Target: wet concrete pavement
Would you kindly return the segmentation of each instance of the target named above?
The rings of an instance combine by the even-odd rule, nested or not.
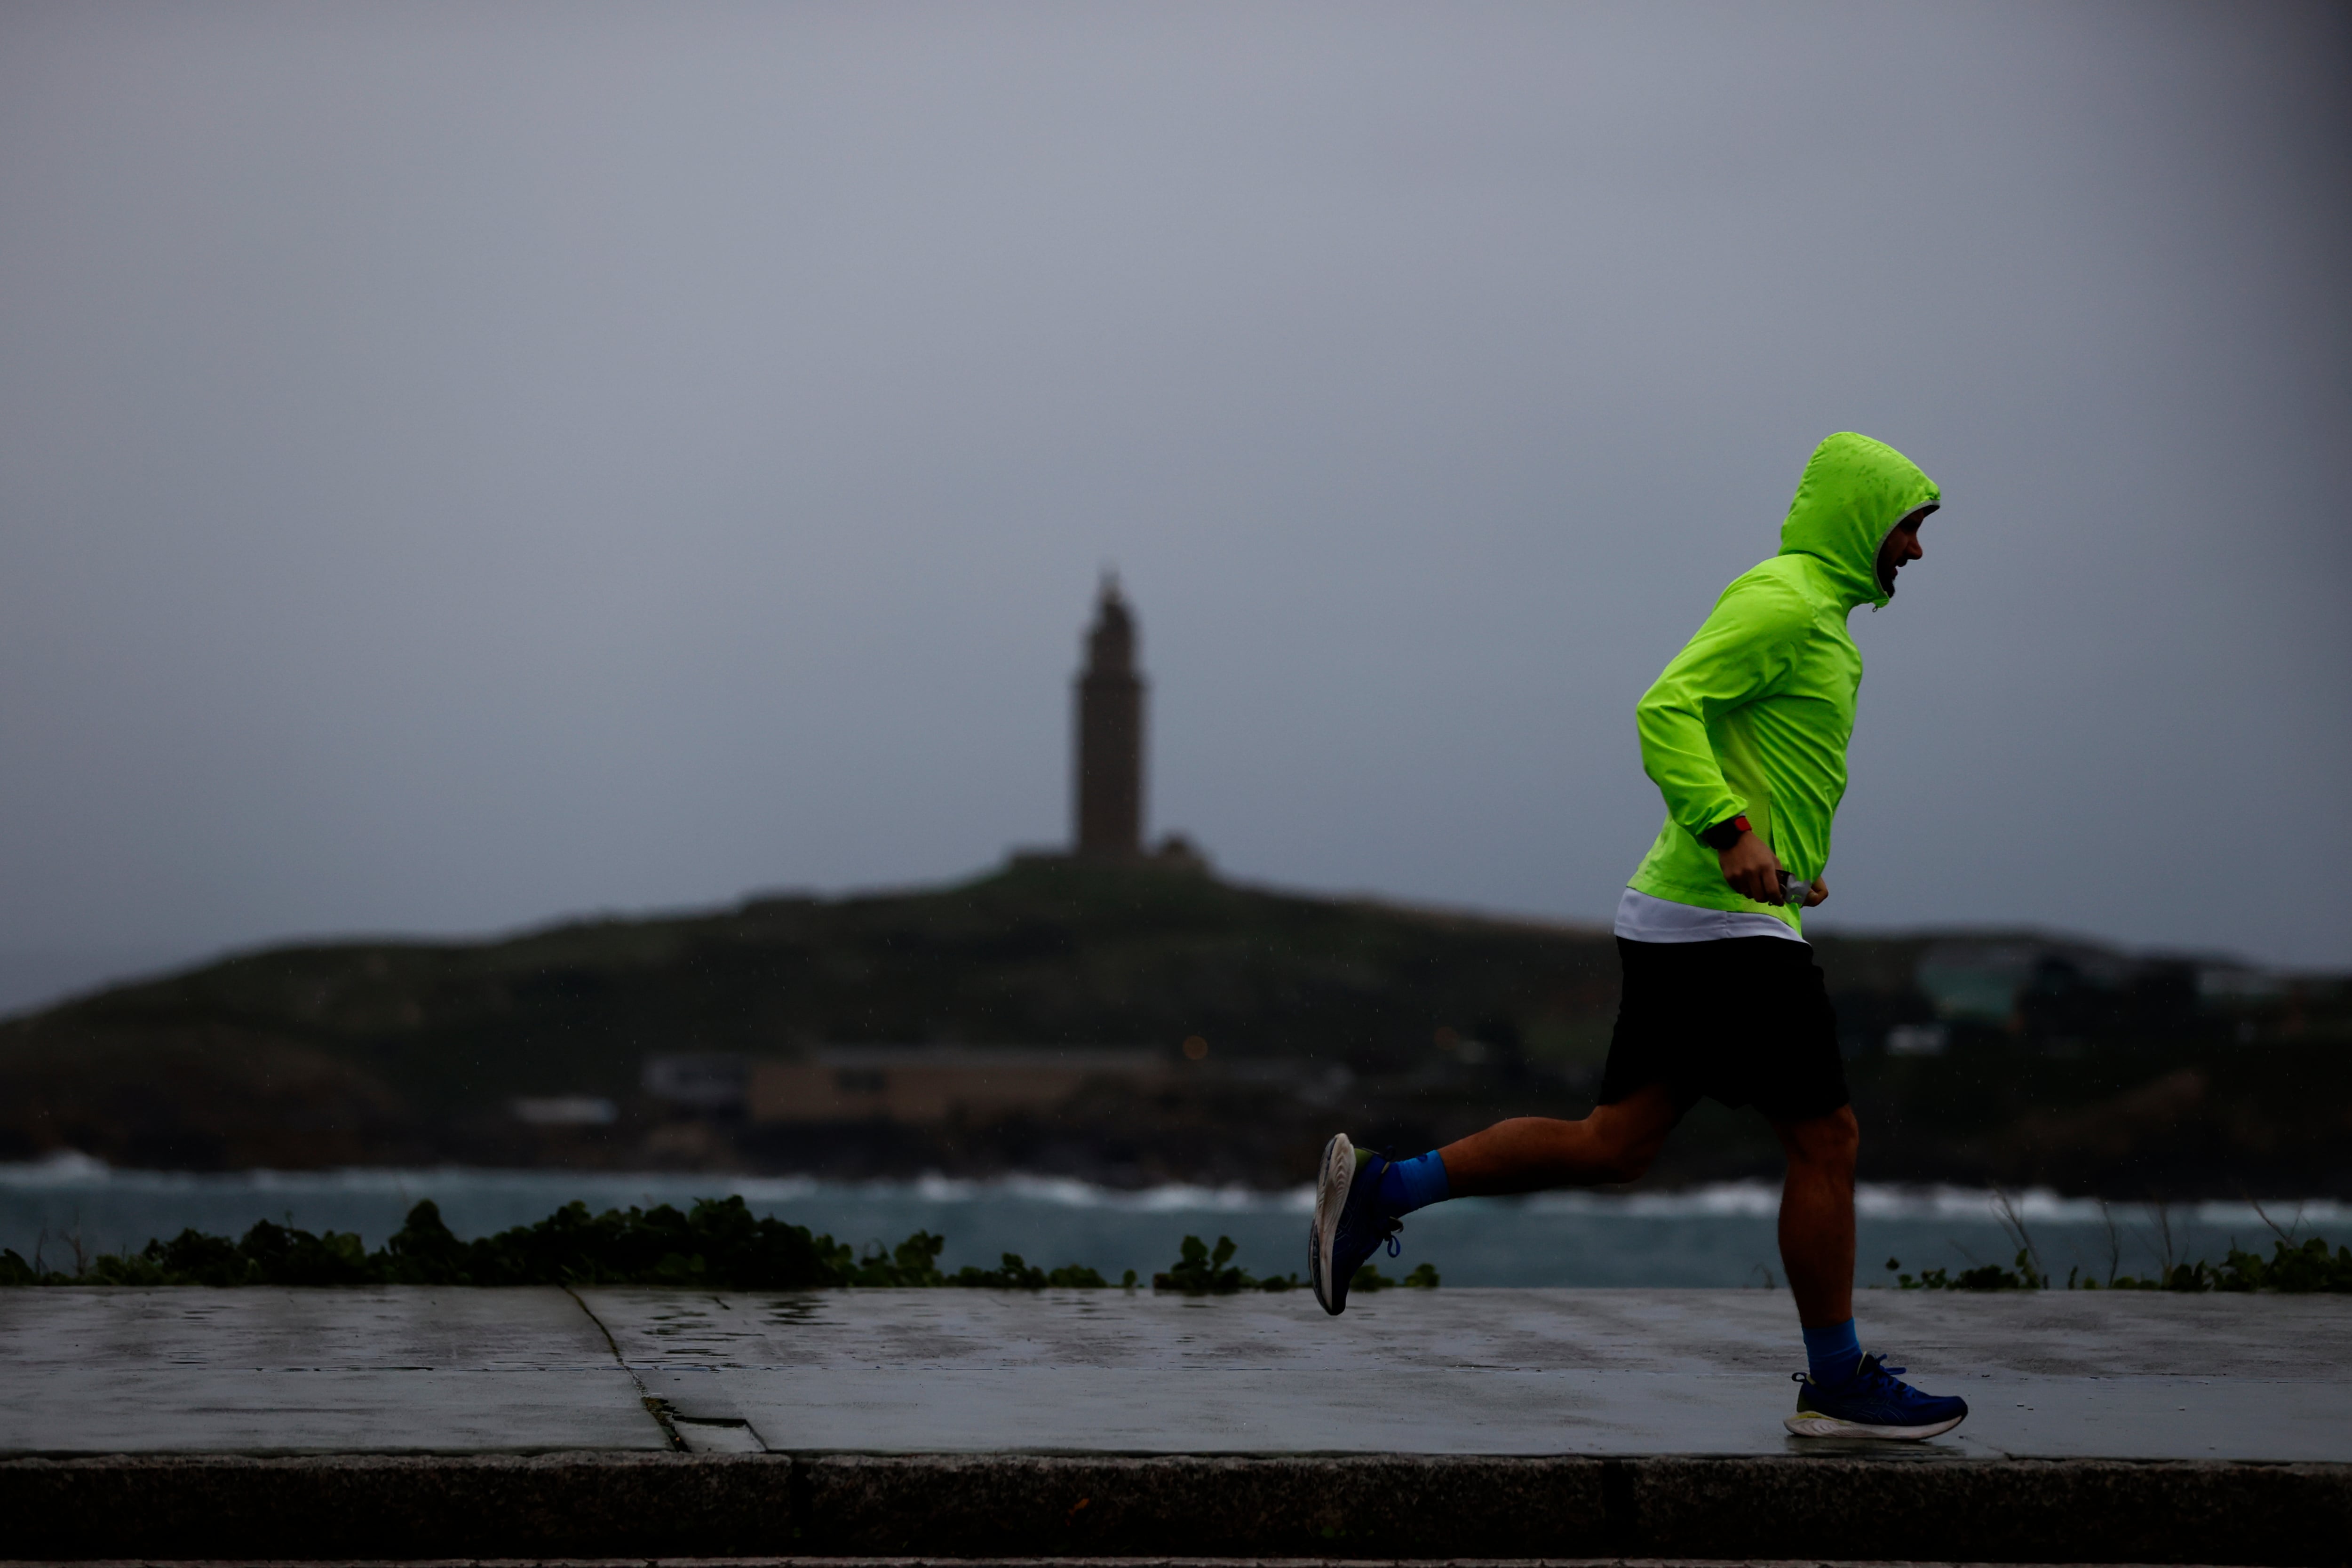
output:
[[[688,1419],[731,1424],[772,1451],[1780,1455],[1818,1449],[1780,1426],[1793,1404],[1794,1325],[1786,1298],[1768,1292],[1496,1290],[1364,1297],[1335,1321],[1301,1294],[1205,1300],[1072,1291],[1045,1301],[995,1296],[960,1300],[936,1293],[688,1298],[622,1290],[590,1293],[589,1302],[650,1391]],[[1895,1351],[1924,1386],[1969,1398],[1971,1420],[1930,1450],[1954,1457],[2313,1459],[2352,1458],[2352,1303],[2316,1298],[2191,1298],[2082,1293],[1980,1298],[1874,1292],[1861,1305],[1869,1343]]]
[[[715,1294],[649,1290],[159,1290],[43,1289],[0,1292],[0,1370],[16,1397],[0,1405],[0,1449],[16,1455],[639,1452],[1146,1455],[1794,1455],[1823,1451],[1782,1431],[1798,1357],[1787,1297],[1765,1291],[1446,1290],[1361,1296],[1342,1319],[1328,1320],[1304,1293],[1198,1300],[1126,1291],[847,1291]],[[2352,1300],[2063,1292],[1981,1296],[1867,1291],[1858,1306],[1866,1346],[1889,1351],[1922,1387],[1968,1397],[1971,1419],[1918,1458],[2352,1461]]]
[[[1302,1294],[1193,1300],[1121,1291],[695,1293],[635,1290],[0,1290],[0,1556],[59,1559],[850,1555],[1634,1557],[2342,1563],[2352,1551],[2352,1301],[2343,1298],[1866,1294],[1865,1343],[1891,1351],[1928,1388],[1965,1392],[1976,1412],[1958,1431],[1926,1445],[1804,1443],[1783,1434],[1796,1339],[1787,1298],[1760,1292],[1455,1290],[1365,1297],[1335,1322]]]
[[[666,1449],[670,1445],[605,1336],[575,1300],[562,1290],[86,1289],[67,1288],[0,1291],[0,1373],[17,1396],[0,1405],[0,1451],[50,1454],[102,1453],[499,1452],[571,1448]]]

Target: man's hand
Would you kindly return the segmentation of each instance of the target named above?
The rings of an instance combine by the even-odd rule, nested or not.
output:
[[[1805,898],[1803,907],[1810,908],[1816,906],[1825,901],[1828,896],[1825,876],[1818,873],[1811,880],[1811,890]]]
[[[1745,897],[1759,902],[1776,905],[1781,902],[1779,881],[1782,868],[1775,853],[1755,833],[1742,833],[1731,847],[1717,853],[1726,881]]]

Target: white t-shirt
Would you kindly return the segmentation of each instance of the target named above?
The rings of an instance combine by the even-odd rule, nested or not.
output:
[[[1614,936],[1632,941],[1667,943],[1691,942],[1757,936],[1773,936],[1803,942],[1802,935],[1779,918],[1759,912],[1720,910],[1666,900],[1628,888],[1622,893],[1613,928]]]

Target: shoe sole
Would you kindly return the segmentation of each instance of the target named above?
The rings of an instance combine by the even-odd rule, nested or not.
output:
[[[1326,1145],[1318,1174],[1316,1206],[1309,1235],[1309,1274],[1316,1300],[1329,1315],[1339,1316],[1345,1309],[1345,1284],[1335,1286],[1331,1279],[1331,1254],[1339,1221],[1353,1185],[1357,1155],[1346,1134],[1335,1134]]]
[[[1960,1425],[1966,1415],[1925,1426],[1894,1426],[1849,1422],[1821,1414],[1804,1413],[1784,1418],[1784,1425],[1790,1433],[1800,1437],[1864,1437],[1900,1440],[1919,1440],[1937,1436]]]

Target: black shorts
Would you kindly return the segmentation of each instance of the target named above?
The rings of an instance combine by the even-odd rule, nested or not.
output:
[[[1598,1100],[1602,1105],[1618,1101],[1654,1082],[1666,1082],[1685,1109],[1704,1095],[1734,1109],[1751,1103],[1775,1120],[1801,1121],[1831,1112],[1849,1102],[1833,1010],[1809,944],[1770,935],[1676,943],[1617,940],[1624,978],[1621,1003]]]

